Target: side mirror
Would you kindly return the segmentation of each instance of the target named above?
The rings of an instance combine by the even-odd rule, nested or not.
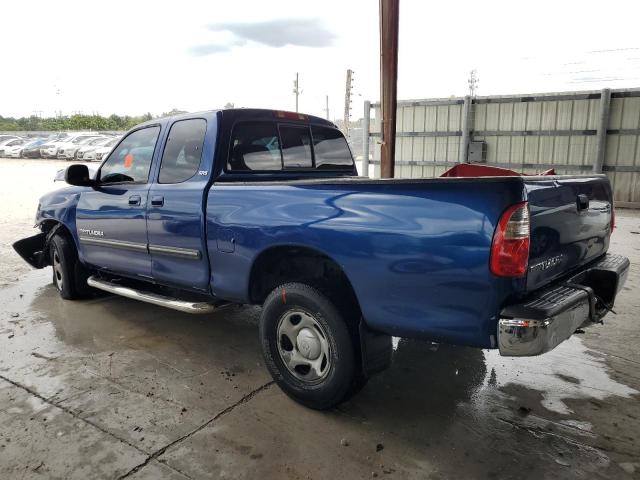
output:
[[[89,170],[87,166],[82,164],[75,164],[69,166],[65,171],[64,178],[66,183],[77,186],[93,186],[95,182],[90,176]]]

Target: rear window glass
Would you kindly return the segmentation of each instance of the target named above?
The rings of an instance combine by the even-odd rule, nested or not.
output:
[[[296,168],[313,168],[311,140],[310,132],[308,127],[288,126],[280,125],[280,134],[282,142],[282,148],[283,164],[285,169]]]
[[[228,165],[229,169],[235,171],[266,170],[282,170],[282,161],[277,129],[275,123],[265,123],[242,123],[235,126],[231,144],[231,150]]]
[[[274,171],[304,169],[345,170],[353,169],[353,160],[347,142],[339,130],[330,127],[300,125],[272,122],[242,122],[235,125],[233,130],[227,167],[228,171]]]
[[[331,169],[352,168],[353,164],[353,160],[345,138],[340,132],[334,129],[315,126],[311,127],[315,157],[315,164],[317,169]]]

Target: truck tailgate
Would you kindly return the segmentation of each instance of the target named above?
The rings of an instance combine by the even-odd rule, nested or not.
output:
[[[605,175],[592,175],[594,176],[535,178],[524,180],[530,212],[531,243],[526,287],[528,291],[533,291],[570,272],[600,257],[607,251],[611,232],[613,210],[611,186]]]

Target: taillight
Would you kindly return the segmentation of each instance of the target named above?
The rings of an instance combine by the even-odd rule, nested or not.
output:
[[[521,202],[510,207],[502,214],[495,231],[492,243],[490,261],[490,269],[493,274],[503,277],[520,277],[525,275],[527,270],[529,254],[530,232],[529,211],[527,202]]]

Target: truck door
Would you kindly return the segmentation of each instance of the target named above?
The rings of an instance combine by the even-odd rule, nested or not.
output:
[[[207,127],[207,121],[201,118],[176,121],[171,125],[163,151],[156,181],[151,185],[147,210],[148,241],[152,264],[152,275],[156,281],[182,288],[206,290],[209,284],[209,265],[206,253],[204,199],[213,152],[207,150],[203,156]],[[209,125],[209,129],[213,135],[215,125]]]
[[[147,237],[146,214],[150,169],[161,127],[156,125],[141,128],[130,133],[116,146],[100,169],[96,177],[98,184],[96,188],[81,194],[76,211],[76,221],[80,246],[80,256],[87,262],[97,267],[134,276],[149,277],[151,273],[151,261],[147,246]]]

